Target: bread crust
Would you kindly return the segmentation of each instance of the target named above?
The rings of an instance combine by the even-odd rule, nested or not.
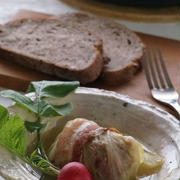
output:
[[[103,81],[107,84],[112,85],[110,86],[120,85],[127,82],[131,80],[138,71],[141,70],[142,66],[141,65],[141,61],[142,57],[140,55],[140,57],[134,60],[126,66],[118,70],[111,71],[107,71],[104,69],[101,76],[102,81]]]
[[[89,35],[96,39],[96,42],[90,47],[89,48],[93,49],[93,54],[92,59],[88,60],[90,61],[85,67],[77,69],[78,68],[72,68],[68,66],[68,67],[64,65],[58,64],[54,62],[48,62],[46,61],[42,58],[38,58],[28,54],[18,51],[12,49],[7,47],[0,43],[0,51],[1,57],[7,60],[13,61],[26,67],[40,71],[47,74],[54,75],[55,75],[60,78],[66,80],[76,80],[80,81],[81,84],[84,84],[89,83],[97,79],[101,72],[103,67],[102,48],[102,41],[98,38],[96,37],[89,31],[80,27],[77,28],[79,28],[83,31],[88,31]],[[19,23],[23,23],[30,20],[24,19],[23,20],[19,20],[5,24],[4,26],[7,26],[12,25],[19,22]],[[40,20],[34,20],[34,19],[30,21],[53,21],[51,20],[46,19]],[[79,25],[72,25],[76,27]],[[83,52],[81,53],[87,53],[85,52],[81,51]],[[64,23],[66,22],[62,22],[60,23]],[[68,29],[68,25],[67,23],[67,27]],[[1,41],[1,36],[0,39]]]
[[[105,65],[101,74],[101,75],[100,79],[109,85],[118,85],[126,82],[132,79],[137,72],[141,69],[141,58],[142,58],[145,46],[138,36],[133,32],[126,27],[122,25],[111,20],[96,16],[87,15],[87,14],[79,12],[74,12],[76,13],[68,13],[57,16],[52,17],[50,18],[61,19],[67,22],[67,20],[72,21],[78,23],[87,28],[102,39],[103,41],[103,45],[104,59]],[[118,32],[122,31],[122,35],[126,35],[128,43],[128,36],[130,36],[130,40],[132,40],[132,42],[136,42],[137,48],[138,50],[134,52],[133,58],[126,64],[124,65],[119,65],[121,64],[120,62],[118,66],[118,58],[116,59],[112,59],[111,50],[107,50],[106,46],[107,47],[109,48],[108,43],[112,43],[112,45],[111,49],[114,49],[112,41],[119,41],[118,36],[119,36]],[[113,37],[112,37],[107,40],[106,38],[107,34],[103,34],[106,33],[108,32],[99,31],[101,26],[108,28],[112,33],[110,34],[116,36],[113,33],[114,29],[111,30],[111,27],[107,25],[112,25],[113,29],[115,26],[115,33],[117,33],[117,39],[118,40],[114,40]],[[126,50],[126,47],[123,47],[119,53],[117,47],[116,50],[117,57],[124,53],[123,49]],[[111,65],[111,61],[117,61],[117,66],[114,68],[110,67]],[[125,57],[120,59],[125,62],[129,59]],[[127,43],[123,45],[125,46],[129,44]],[[132,48],[134,48],[132,43]],[[121,43],[124,43],[125,41],[123,38],[124,42]],[[108,65],[108,61],[110,61],[109,63]]]

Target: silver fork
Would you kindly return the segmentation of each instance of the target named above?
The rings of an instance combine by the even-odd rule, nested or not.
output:
[[[147,52],[145,54],[143,59],[142,60],[142,64],[144,68],[148,84],[151,91],[152,97],[156,100],[165,104],[175,109],[179,116],[180,118],[180,106],[178,102],[179,96],[179,95],[175,89],[174,88],[170,79],[161,53],[159,49],[153,49],[151,53],[148,49]]]

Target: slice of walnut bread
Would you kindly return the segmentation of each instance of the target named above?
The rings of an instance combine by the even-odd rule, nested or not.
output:
[[[79,80],[83,84],[85,84],[94,81],[100,74],[103,67],[102,48],[102,41],[91,33],[91,32],[81,27],[80,25],[72,23],[67,23],[64,21],[53,19],[46,19],[42,20],[34,19],[24,19],[8,23],[0,26],[0,57],[10,61],[14,61],[24,66],[46,73],[51,75],[55,75],[63,79],[70,80]]]
[[[109,84],[113,85],[117,85],[125,82],[131,79],[134,75],[140,68],[140,60],[143,54],[144,45],[138,36],[133,32],[124,26],[109,19],[101,18],[97,16],[93,16],[81,13],[68,13],[64,14],[52,17],[52,18],[56,18],[62,20],[66,22],[72,22],[80,24],[85,27],[98,36],[103,40],[103,44],[104,60],[106,63],[103,70],[101,77]]]

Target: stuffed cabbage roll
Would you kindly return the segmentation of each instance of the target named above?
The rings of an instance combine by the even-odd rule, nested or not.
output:
[[[149,152],[143,149],[143,146],[136,140],[130,136],[125,136],[120,133],[117,129],[113,128],[109,128],[101,127],[93,121],[81,118],[77,118],[68,122],[64,128],[50,148],[49,153],[49,159],[56,165],[60,167],[64,166],[67,162],[76,161],[84,163],[87,166],[91,172],[94,180],[135,180],[139,176],[143,176],[148,175],[154,173],[162,167],[163,160],[160,156],[155,153]]]

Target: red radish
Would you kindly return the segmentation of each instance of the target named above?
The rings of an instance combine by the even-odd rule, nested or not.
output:
[[[71,162],[67,164],[61,169],[61,170],[57,178],[57,180],[92,180],[91,174],[90,173],[88,169],[84,164],[77,162]]]

